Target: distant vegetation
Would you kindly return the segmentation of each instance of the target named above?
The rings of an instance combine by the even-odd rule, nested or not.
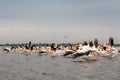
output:
[[[5,44],[0,44],[0,46],[22,46],[28,43],[15,44],[11,44],[7,43]],[[32,43],[33,45],[38,46],[45,46],[53,44],[54,43]],[[61,43],[57,45],[63,45],[67,46],[71,44],[72,45],[75,43]],[[120,44],[114,44],[114,46],[117,46],[115,47],[120,46]]]
[[[119,45],[120,47],[120,44],[115,44],[114,46],[118,47]]]

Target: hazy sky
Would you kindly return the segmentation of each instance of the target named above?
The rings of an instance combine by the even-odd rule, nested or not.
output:
[[[0,43],[18,43],[31,41],[34,42],[43,42],[41,43],[47,42],[51,43],[53,42],[57,43],[68,42],[76,43],[79,42],[83,42],[84,40],[88,41],[93,40],[97,38],[102,42],[107,42],[110,36],[114,38],[116,43],[120,43],[120,0],[0,0]]]

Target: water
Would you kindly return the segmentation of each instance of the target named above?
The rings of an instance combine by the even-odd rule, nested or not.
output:
[[[38,56],[38,54],[36,53],[27,56],[22,54],[18,52],[12,52],[8,53],[4,52],[0,52],[0,80],[120,80],[120,55],[116,56],[116,57],[111,59],[109,58],[98,57],[98,59],[97,61],[79,62],[73,62],[74,60],[70,58],[59,57],[51,58],[49,55],[45,56]]]

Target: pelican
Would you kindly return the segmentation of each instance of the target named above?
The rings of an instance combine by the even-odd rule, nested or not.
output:
[[[11,50],[11,49],[7,47],[2,49],[3,51],[10,52]]]

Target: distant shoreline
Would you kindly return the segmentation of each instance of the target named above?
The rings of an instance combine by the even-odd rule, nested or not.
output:
[[[18,46],[27,44],[28,43],[24,43],[14,44],[7,43],[5,44],[0,44],[0,46]],[[52,43],[33,43],[34,45],[39,46],[44,46],[54,44]],[[73,44],[77,44],[75,43],[60,43],[56,45],[66,45]],[[118,44],[114,44],[115,48],[116,47],[120,46],[119,42]]]

